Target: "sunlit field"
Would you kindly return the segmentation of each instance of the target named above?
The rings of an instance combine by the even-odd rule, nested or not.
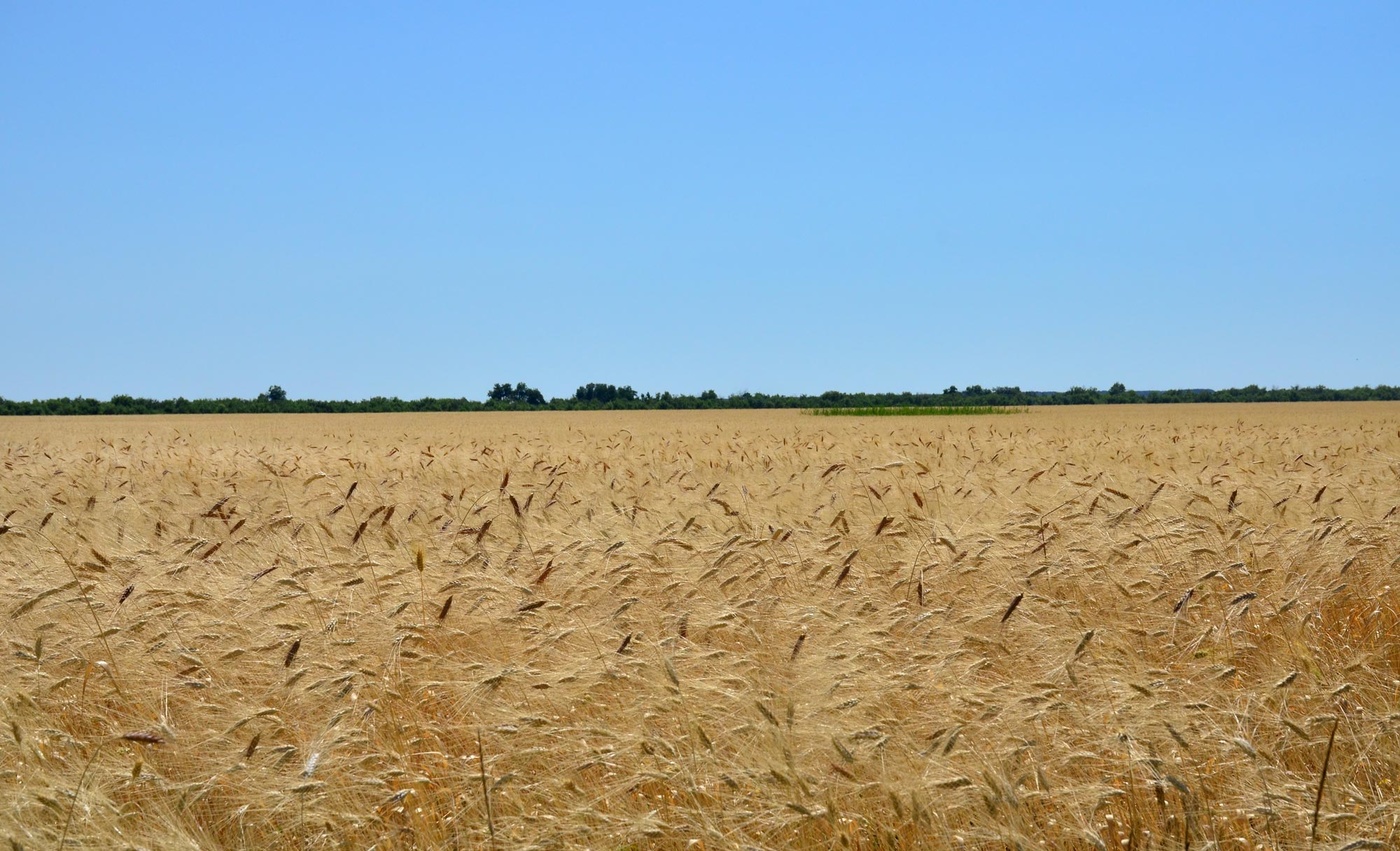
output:
[[[59,419],[0,420],[0,618],[7,644],[0,675],[0,834],[15,848],[497,848],[1364,849],[1400,844],[1400,404],[1041,408],[1010,416],[822,418],[793,411]]]

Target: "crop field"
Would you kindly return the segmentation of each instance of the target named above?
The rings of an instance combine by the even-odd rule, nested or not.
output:
[[[793,411],[13,419],[0,421],[0,621],[6,641],[0,671],[0,841],[12,848],[1169,849],[1360,849],[1400,847],[1400,404],[1038,408],[1008,417],[816,417]]]
[[[818,416],[935,416],[1012,415],[1026,413],[1028,408],[1006,406],[969,405],[965,406],[913,406],[891,407],[838,407],[813,409],[808,413]]]

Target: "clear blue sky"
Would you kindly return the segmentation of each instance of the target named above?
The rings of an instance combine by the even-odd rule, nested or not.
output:
[[[431,3],[0,3],[0,397],[253,396],[277,382],[295,398],[482,397],[495,381],[524,381],[555,397],[591,380],[678,392],[935,391],[975,383],[1047,390],[1125,382],[1130,388],[1400,384],[1400,3],[1369,3]]]

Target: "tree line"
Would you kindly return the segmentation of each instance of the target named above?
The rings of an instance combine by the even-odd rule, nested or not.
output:
[[[1120,382],[1106,390],[1076,386],[1064,391],[1024,391],[1017,387],[952,386],[939,393],[849,393],[831,390],[819,395],[786,395],[745,392],[722,396],[710,389],[699,394],[639,393],[631,387],[592,383],[579,387],[572,397],[546,399],[541,391],[520,382],[495,384],[482,401],[464,398],[425,398],[414,400],[378,396],[358,401],[293,399],[277,384],[252,399],[235,398],[158,400],[119,394],[106,401],[82,397],[13,402],[0,396],[0,415],[100,415],[155,414],[468,412],[510,410],[591,410],[839,408],[844,407],[1090,405],[1107,404],[1344,401],[1400,400],[1400,387],[1384,385],[1337,389],[1322,387],[1263,388],[1256,385],[1226,389],[1129,390]]]

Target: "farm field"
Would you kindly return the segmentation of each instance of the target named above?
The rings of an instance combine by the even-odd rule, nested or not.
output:
[[[783,411],[7,419],[0,422],[0,620],[7,644],[0,665],[0,835],[14,848],[499,848],[1358,849],[1400,847],[1400,403],[1054,408],[1003,416],[819,417]]]

